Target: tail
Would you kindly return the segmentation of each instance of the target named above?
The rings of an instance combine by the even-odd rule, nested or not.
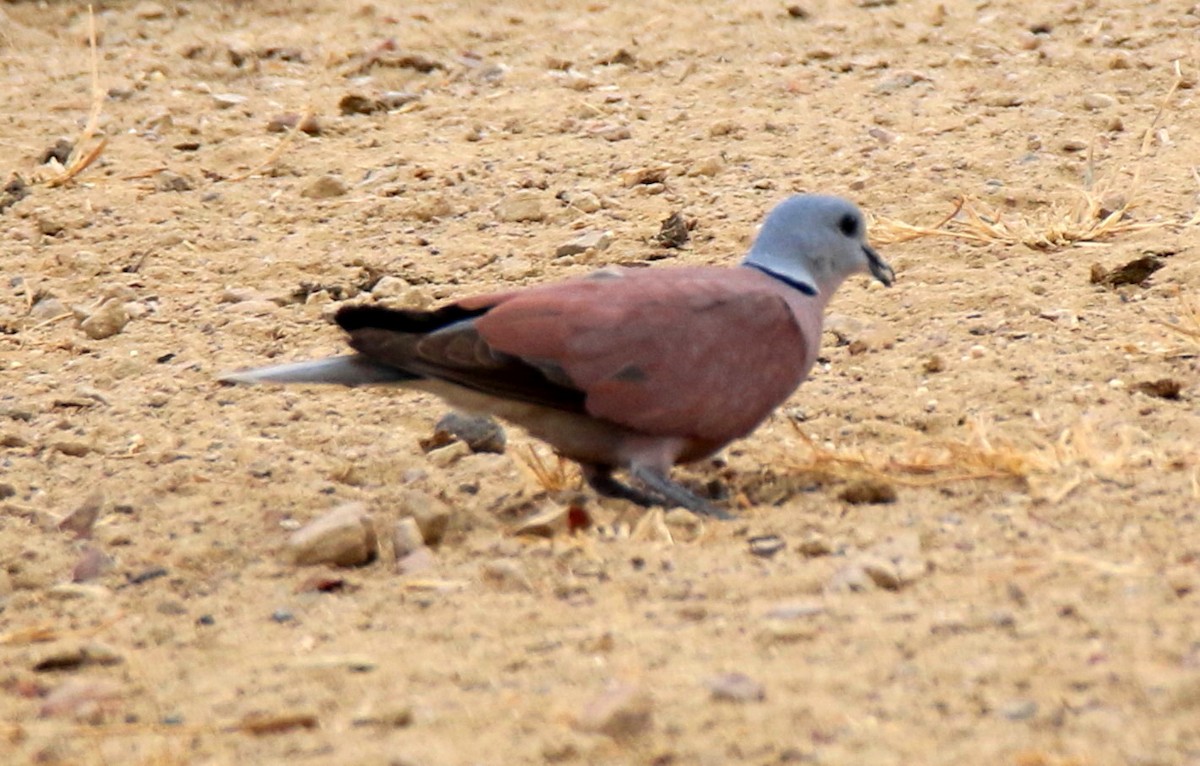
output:
[[[281,384],[296,383],[330,384],[348,386],[396,384],[414,380],[419,377],[395,368],[374,362],[360,354],[333,357],[326,359],[259,368],[224,374],[218,378],[221,382],[244,384],[273,383]]]

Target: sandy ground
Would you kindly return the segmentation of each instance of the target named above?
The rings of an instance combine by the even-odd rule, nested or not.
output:
[[[569,2],[162,2],[98,4],[98,92],[92,81],[86,10],[77,2],[0,2],[0,170],[9,189],[0,196],[0,763],[381,764],[1200,764],[1200,417],[1197,229],[1182,227],[1199,205],[1196,79],[1200,8],[1188,0],[834,2]],[[513,431],[504,455],[421,450],[445,408],[430,397],[362,391],[225,388],[214,379],[229,368],[339,353],[343,341],[328,315],[344,299],[427,305],[476,291],[562,278],[610,263],[728,263],[743,251],[766,209],[801,189],[848,195],[876,216],[877,242],[900,276],[891,291],[856,278],[837,295],[819,369],[783,411],[716,461],[679,471],[697,488],[716,480],[739,520],[705,524],[576,494],[574,473],[537,479],[529,441]],[[1049,247],[936,235],[898,243],[890,219],[935,226],[963,195],[1029,241],[1068,224],[1086,188],[1108,211],[1134,205],[1102,242]],[[285,554],[292,531],[346,502],[364,502],[383,543],[378,561],[358,568],[295,567]],[[414,502],[452,508],[446,539],[398,571],[390,532]],[[577,534],[517,535],[521,518],[574,504],[598,524]],[[1092,267],[1111,269],[1151,253],[1165,266],[1146,281],[1114,288],[1091,282]],[[65,184],[50,148],[84,135],[78,155],[104,144],[94,162]],[[848,481],[867,477],[896,491],[893,504],[843,501]],[[674,212],[695,223],[687,246],[667,250],[652,238]],[[555,258],[555,249],[583,233],[611,231],[608,249]],[[91,502],[100,515],[86,540],[59,523]],[[310,114],[312,132],[271,132]]]

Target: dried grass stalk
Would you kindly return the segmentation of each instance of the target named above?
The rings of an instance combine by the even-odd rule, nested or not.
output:
[[[1009,215],[977,198],[960,195],[955,202],[955,209],[935,226],[918,226],[894,219],[879,217],[871,221],[872,239],[883,245],[893,244],[929,236],[942,236],[971,242],[1017,244],[1040,250],[1055,250],[1107,240],[1126,233],[1176,226],[1183,228],[1200,225],[1200,210],[1183,223],[1164,220],[1135,221],[1130,214],[1139,206],[1143,165],[1149,155],[1158,124],[1184,79],[1178,60],[1174,65],[1174,79],[1144,134],[1131,178],[1127,180],[1120,176],[1095,181],[1095,165],[1090,151],[1083,189],[1075,190],[1076,199],[1067,205],[1053,204],[1033,216]],[[1105,200],[1120,201],[1109,209]]]

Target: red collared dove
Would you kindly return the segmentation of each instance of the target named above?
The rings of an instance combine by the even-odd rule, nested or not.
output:
[[[824,309],[838,286],[851,274],[868,273],[889,286],[895,272],[866,242],[863,215],[851,202],[831,196],[801,195],[784,200],[769,215],[748,254],[738,267],[608,268],[574,280],[468,298],[432,311],[395,310],[372,305],[345,306],[336,313],[336,321],[347,334],[355,354],[233,373],[221,380],[239,383],[302,383],[403,385],[433,392],[458,409],[494,414],[519,426],[581,465],[585,479],[599,493],[648,505],[681,506],[703,514],[726,517],[725,513],[669,479],[670,467],[710,456],[732,441],[747,436],[804,381],[817,359]],[[616,480],[614,470],[624,470],[635,487]]]

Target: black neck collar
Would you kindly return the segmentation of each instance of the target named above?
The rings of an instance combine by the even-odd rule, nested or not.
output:
[[[792,278],[774,271],[764,266],[754,263],[744,263],[745,266],[752,268],[761,272],[772,278],[776,279],[806,295],[811,296],[815,296],[819,293],[813,286],[806,282]]]

